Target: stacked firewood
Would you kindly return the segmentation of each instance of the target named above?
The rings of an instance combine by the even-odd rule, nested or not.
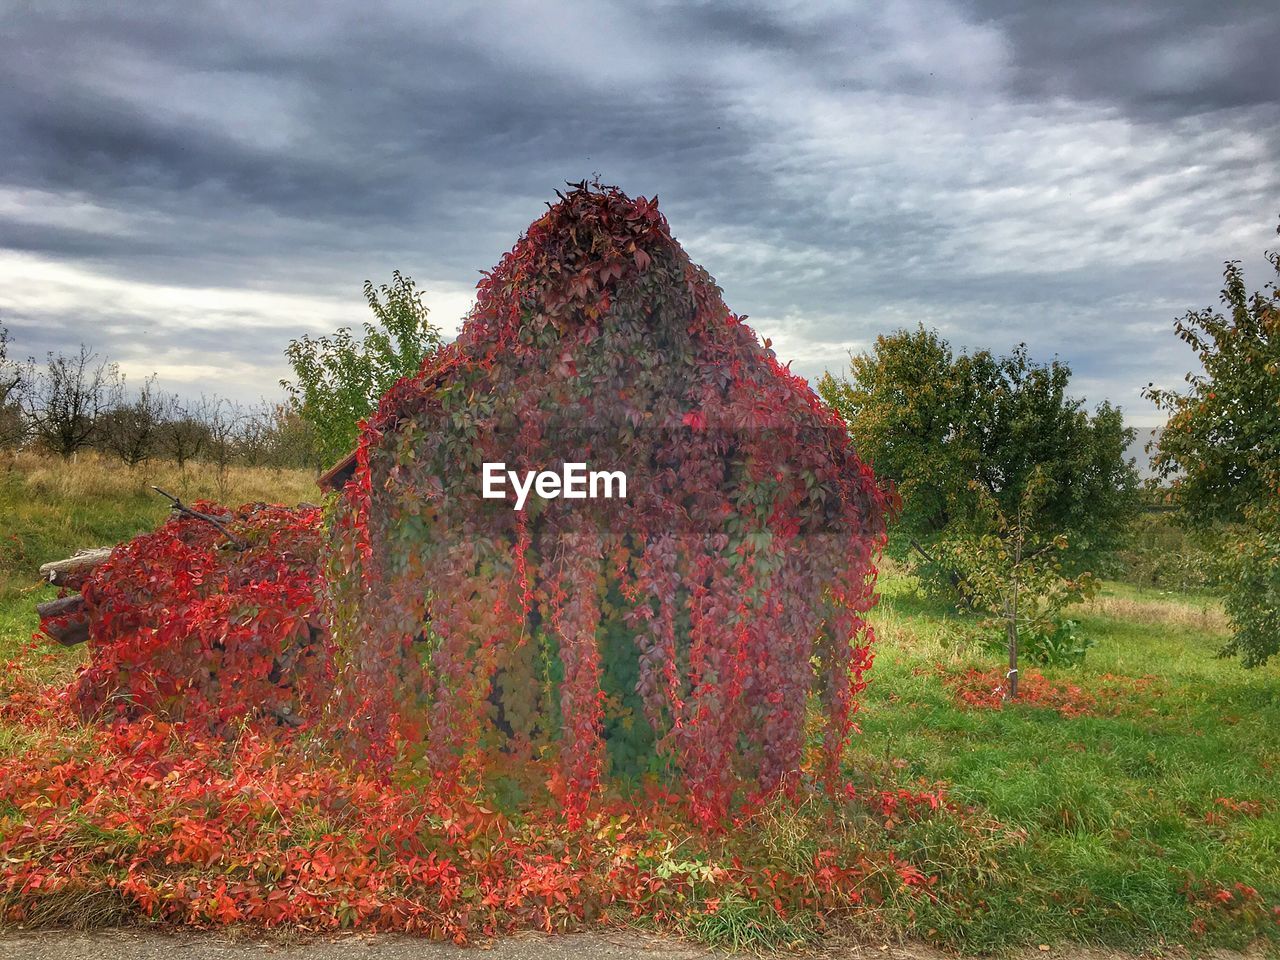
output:
[[[89,616],[84,597],[78,592],[74,592],[63,597],[38,604],[37,609],[42,631],[53,640],[65,646],[73,646],[87,641],[89,636]],[[113,547],[100,547],[80,551],[70,558],[43,564],[39,569],[41,579],[55,586],[68,590],[79,591],[94,572],[110,558]]]

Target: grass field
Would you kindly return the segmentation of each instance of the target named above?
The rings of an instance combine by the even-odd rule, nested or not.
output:
[[[1191,942],[1202,924],[1209,940],[1241,944],[1256,932],[1275,936],[1280,883],[1280,676],[1275,664],[1252,672],[1214,657],[1227,625],[1212,598],[1183,598],[1113,583],[1080,616],[1081,630],[1096,642],[1079,669],[1043,671],[1048,676],[1092,691],[1110,686],[1109,675],[1149,679],[1094,714],[1068,718],[1049,708],[961,709],[936,671],[999,666],[998,655],[964,642],[965,622],[915,598],[906,579],[892,576],[881,583],[884,596],[877,616],[882,644],[865,701],[858,752],[899,769],[902,777],[947,781],[953,796],[1027,832],[1027,843],[979,876],[957,876],[959,888],[926,907],[915,923],[979,950],[1011,942],[1080,941],[1141,948],[1160,942]],[[1237,883],[1257,890],[1256,896],[1239,891]],[[1211,904],[1188,911],[1192,900]]]
[[[150,487],[158,486],[188,503],[204,498],[234,504],[262,501],[294,504],[320,497],[313,475],[304,471],[231,467],[220,477],[213,466],[197,462],[180,471],[171,463],[145,464],[132,469],[94,454],[84,454],[71,461],[25,453],[0,457],[0,656],[8,655],[37,629],[34,604],[57,594],[38,583],[36,572],[41,563],[66,557],[81,548],[114,544],[155,528],[169,512],[169,503]],[[70,651],[68,661],[77,662],[78,652]]]
[[[883,600],[873,616],[880,639],[871,685],[865,694],[851,770],[903,786],[945,782],[953,801],[1009,828],[988,844],[940,818],[887,831],[899,851],[932,865],[938,880],[926,896],[885,903],[883,933],[915,936],[974,952],[1038,943],[1099,943],[1136,950],[1167,944],[1239,946],[1260,938],[1274,951],[1280,932],[1280,664],[1253,671],[1214,657],[1228,626],[1212,596],[1170,594],[1108,582],[1099,598],[1077,611],[1081,631],[1095,642],[1081,668],[1045,670],[1041,688],[1057,690],[1065,699],[1053,706],[972,707],[957,700],[953,683],[972,669],[998,670],[1002,658],[976,640],[974,623],[918,596],[908,575],[891,570],[882,577]],[[0,649],[8,657],[28,640],[35,626],[34,603],[52,592],[33,583],[36,565],[82,547],[114,542],[156,525],[168,507],[147,488],[153,482],[187,499],[211,495],[232,503],[260,500],[295,502],[317,497],[310,475],[277,471],[232,471],[221,486],[204,470],[128,471],[91,458],[72,465],[24,456],[0,465]],[[61,651],[49,671],[70,673],[84,653]],[[0,752],[19,739],[17,730],[0,731]]]

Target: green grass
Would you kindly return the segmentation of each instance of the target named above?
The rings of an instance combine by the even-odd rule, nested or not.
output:
[[[1091,689],[1106,673],[1157,678],[1113,716],[1063,717],[1049,709],[1021,706],[1003,710],[964,710],[957,706],[935,668],[998,667],[998,657],[961,638],[973,634],[968,622],[915,597],[906,579],[889,578],[875,619],[881,635],[873,681],[864,698],[858,753],[901,770],[903,779],[947,780],[953,797],[1027,833],[1027,841],[973,886],[960,871],[942,877],[939,901],[914,904],[912,925],[972,950],[1064,940],[1137,948],[1194,940],[1187,887],[1230,887],[1238,881],[1259,890],[1259,907],[1232,917],[1210,915],[1205,942],[1239,946],[1258,934],[1280,933],[1269,909],[1280,902],[1280,759],[1275,736],[1280,727],[1280,672],[1275,665],[1252,671],[1213,656],[1225,637],[1212,601],[1202,597],[1185,600],[1111,583],[1080,618],[1081,629],[1096,642],[1081,667],[1043,672]],[[1259,816],[1232,815],[1226,824],[1206,823],[1218,797],[1259,804]],[[964,854],[943,844],[938,851],[941,862]]]
[[[903,783],[946,781],[953,800],[1002,825],[1000,838],[977,836],[946,816],[893,829],[892,842],[915,863],[927,863],[938,880],[928,895],[903,893],[887,902],[879,935],[919,936],[965,950],[987,951],[1037,943],[1096,943],[1138,950],[1165,944],[1240,946],[1261,935],[1275,948],[1280,925],[1268,915],[1280,897],[1280,663],[1252,671],[1215,657],[1227,630],[1216,600],[1205,594],[1175,594],[1108,583],[1099,599],[1077,613],[1081,631],[1095,642],[1081,667],[1044,672],[1093,689],[1105,674],[1155,678],[1112,715],[1065,718],[1052,710],[1023,706],[997,711],[960,709],[938,672],[999,667],[1000,656],[974,642],[974,623],[914,594],[909,580],[893,573],[882,580],[884,598],[873,617],[880,639],[851,763]],[[11,656],[37,628],[33,605],[53,592],[35,583],[35,567],[84,547],[115,542],[157,525],[168,509],[146,486],[171,484],[183,498],[212,497],[234,503],[258,499],[289,502],[316,497],[310,476],[286,471],[238,471],[219,489],[208,471],[130,471],[93,459],[76,465],[23,457],[0,466],[0,656]],[[690,935],[725,946],[765,947],[811,936],[804,916],[780,924],[756,903],[732,903],[722,912],[691,920]],[[1186,891],[1231,886],[1239,882],[1258,889],[1260,906],[1246,910],[1193,910]],[[1233,814],[1221,823],[1205,822],[1220,797],[1257,804],[1257,815]],[[24,749],[25,732],[0,724],[0,755]],[[48,673],[71,673],[83,651],[58,651]],[[117,907],[110,900],[88,906],[109,917]],[[1205,931],[1191,929],[1197,917],[1208,921]]]
[[[167,462],[129,468],[91,453],[69,461],[27,453],[0,455],[0,658],[8,657],[31,637],[38,625],[34,604],[57,595],[53,589],[38,583],[38,565],[72,555],[77,549],[114,544],[155,528],[169,514],[169,503],[150,489],[153,483],[189,502],[204,498],[232,505],[256,501],[295,503],[320,497],[312,475],[303,471],[230,467],[221,478],[210,464],[191,464],[183,472]],[[71,650],[64,656],[68,663],[78,663],[82,653]]]
[[[805,946],[820,937],[820,926],[810,914],[800,913],[786,917],[779,916],[772,907],[760,901],[733,897],[718,903],[715,912],[694,913],[681,922],[682,935],[696,941],[729,952],[763,953]]]

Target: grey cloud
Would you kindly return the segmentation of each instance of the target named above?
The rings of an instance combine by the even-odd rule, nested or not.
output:
[[[1168,329],[1174,315],[1213,299],[1223,257],[1257,257],[1280,201],[1280,117],[1273,68],[1276,20],[1261,3],[1222,10],[1206,2],[1065,5],[908,0],[876,7],[725,2],[561,5],[377,4],[27,4],[0,15],[0,248],[134,285],[268,291],[350,305],[350,321],[362,319],[358,284],[398,267],[457,299],[539,213],[562,181],[598,174],[634,193],[658,194],[677,234],[722,283],[730,306],[788,334],[806,375],[843,365],[845,344],[869,342],[887,324],[925,319],[965,344],[1004,347],[1027,338],[1035,354],[1063,353],[1086,381],[1129,405],[1136,385],[1186,366]],[[43,309],[0,292],[0,315],[30,351],[86,339],[105,351],[128,350],[132,330],[167,341],[176,320],[87,301],[80,310]],[[261,367],[268,392],[286,339],[326,321],[299,310],[285,316],[211,314],[236,332],[218,343],[193,332],[191,352]],[[5,212],[4,189],[85,200],[122,218],[123,226],[43,220],[37,206]]]
[[[1064,96],[1113,103],[1136,115],[1162,118],[1206,111],[1276,104],[1280,89],[1275,69],[1276,51],[1280,46],[1280,17],[1272,0],[1214,3],[1191,0],[1120,4],[1107,0],[1086,0],[1070,3],[1027,3],[1020,0],[965,0],[975,17],[993,22],[1010,35],[1017,55],[1015,88],[1028,97]]]

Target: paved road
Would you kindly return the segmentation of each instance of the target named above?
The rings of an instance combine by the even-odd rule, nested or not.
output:
[[[632,932],[596,933],[559,936],[525,935],[505,937],[489,945],[463,947],[398,936],[354,936],[308,942],[262,941],[210,932],[167,933],[152,931],[114,930],[95,933],[11,930],[0,933],[0,960],[234,960],[650,960],[703,960],[725,956],[691,945]],[[871,960],[940,960],[942,955],[923,948],[882,948],[875,946],[842,950],[835,956]],[[804,956],[786,952],[785,957]]]
[[[27,932],[12,930],[0,934],[0,960],[235,960],[481,960],[607,960],[638,960],[644,958],[667,960],[701,960],[714,955],[692,946],[631,933],[506,937],[490,945],[469,948],[399,936],[354,936],[297,943],[274,940],[261,941],[215,933],[172,933],[115,930],[98,933],[51,931]]]
[[[629,932],[595,933],[561,936],[525,935],[505,937],[490,945],[463,947],[398,936],[353,936],[296,943],[279,940],[259,940],[213,932],[163,932],[144,930],[113,930],[91,933],[64,931],[24,931],[13,929],[0,932],[0,960],[242,960],[490,960],[723,960],[725,955],[680,942]],[[781,953],[778,957],[817,960],[957,960],[922,945],[889,946],[872,944],[843,946],[818,953]],[[1138,960],[1123,953],[1085,948],[1066,948],[1043,952],[1034,949],[1018,954],[1024,960]],[[1204,956],[1210,960],[1263,960],[1261,949],[1246,952],[1212,951]],[[1174,960],[1187,960],[1186,950],[1173,949],[1166,956]]]

